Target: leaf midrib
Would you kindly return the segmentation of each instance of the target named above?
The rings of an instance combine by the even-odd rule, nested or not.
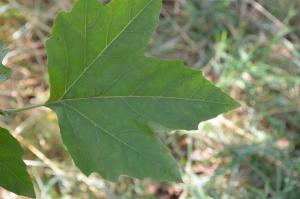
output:
[[[98,100],[105,99],[123,99],[121,100],[128,98],[128,99],[132,98],[141,99],[157,99],[157,98],[165,100],[174,100],[183,101],[194,102],[209,103],[214,104],[229,105],[232,103],[226,103],[204,99],[186,98],[171,97],[159,96],[97,96],[95,97],[88,97],[78,98],[64,99],[47,103],[43,105],[46,106],[50,105],[49,106],[57,104],[62,104],[68,102],[76,101],[89,100],[100,99]]]
[[[137,15],[132,18],[125,27],[121,30],[119,34],[116,35],[113,39],[93,60],[79,75],[73,82],[69,87],[69,88],[65,90],[65,91],[59,99],[60,100],[62,100],[80,80],[84,75],[84,74],[88,72],[88,71],[91,67],[114,43],[126,30],[143,12],[144,10],[148,8],[148,7],[153,1],[154,0],[150,0],[137,14]],[[85,35],[85,40],[87,40],[87,35]],[[86,49],[86,44],[85,47]],[[85,23],[87,23],[86,21]]]

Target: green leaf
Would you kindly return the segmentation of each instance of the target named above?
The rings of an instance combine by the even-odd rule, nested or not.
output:
[[[49,69],[51,88],[51,95],[47,105],[57,113],[63,140],[78,167],[87,175],[96,171],[109,180],[116,181],[120,175],[126,175],[138,178],[150,177],[157,180],[170,181],[181,181],[178,165],[167,149],[156,137],[149,124],[156,123],[174,129],[196,129],[199,122],[235,108],[238,104],[220,90],[204,79],[201,72],[188,68],[180,61],[166,61],[144,56],[149,39],[158,23],[162,0],[112,0],[108,5],[103,5],[97,0],[78,0],[70,13],[61,13],[56,19],[52,36],[47,42],[47,48],[49,59]]]
[[[29,175],[26,170],[26,166],[22,160],[23,150],[17,141],[6,129],[0,128],[0,186],[19,195],[31,197],[35,197],[33,186]]]
[[[6,52],[2,43],[0,41],[0,83],[5,81],[9,79],[11,75],[11,71],[10,69],[5,67],[2,63],[3,58],[4,59]]]

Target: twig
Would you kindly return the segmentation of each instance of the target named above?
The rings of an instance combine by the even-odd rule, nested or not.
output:
[[[263,15],[277,26],[277,28],[282,29],[287,29],[287,26],[275,16],[260,4],[257,1],[253,0],[246,0],[249,4]],[[291,34],[292,38],[296,41],[300,42],[300,39],[295,34]]]
[[[189,36],[185,31],[183,31],[179,24],[175,21],[174,21],[166,9],[163,9],[162,13],[171,23],[176,32],[178,32],[178,33],[185,42],[191,46],[193,50],[197,52],[198,50],[197,45]]]
[[[246,132],[231,121],[222,116],[218,117],[219,120],[220,118],[220,122],[227,127],[232,129],[238,134],[244,137],[253,142],[254,140],[254,139],[252,135],[247,133]]]
[[[260,4],[254,0],[246,0],[250,5],[262,14],[276,25],[276,26],[280,28],[284,28],[285,26],[285,24],[283,23],[271,13]]]
[[[42,153],[42,152],[32,145],[26,142],[22,136],[18,135],[14,135],[17,140],[26,148],[37,157],[48,167],[55,172],[55,174],[62,176],[65,176],[72,177],[73,175],[68,174],[58,166],[54,163]],[[80,181],[85,184],[90,191],[98,198],[106,198],[104,193],[99,192],[99,190],[93,184],[89,179],[89,178],[82,174],[82,173],[78,173],[76,174],[76,178],[79,182]]]

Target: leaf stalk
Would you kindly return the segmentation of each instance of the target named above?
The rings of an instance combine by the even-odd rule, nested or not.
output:
[[[10,109],[0,110],[0,115],[8,116],[9,115],[15,114],[21,112],[22,112],[36,108],[41,107],[46,105],[44,104],[36,104],[38,105],[33,105],[21,108],[14,109]]]

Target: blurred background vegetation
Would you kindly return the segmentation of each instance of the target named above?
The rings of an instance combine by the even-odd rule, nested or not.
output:
[[[43,199],[54,198],[96,198],[129,199],[133,198],[166,199],[209,199],[214,198],[227,199],[244,198],[300,199],[300,0],[165,0],[159,27],[151,42],[148,54],[169,59],[182,59],[189,65],[202,70],[207,78],[214,82],[225,91],[240,102],[242,106],[237,110],[200,124],[198,130],[190,132],[168,132],[160,135],[161,139],[168,145],[181,166],[184,184],[171,184],[154,182],[150,180],[138,180],[122,177],[119,183],[113,184],[96,175],[85,177],[76,169],[61,142],[55,114],[46,108],[37,109],[6,118],[0,118],[0,125],[11,129],[26,150],[25,158],[39,198]],[[41,103],[47,100],[49,93],[46,52],[44,47],[45,41],[51,32],[53,21],[57,13],[62,10],[69,10],[72,4],[72,0],[0,0],[0,39],[8,46],[9,52],[4,61],[14,72],[11,80],[0,85],[0,108],[22,107],[26,105]],[[0,190],[0,198],[18,198],[4,190]]]

